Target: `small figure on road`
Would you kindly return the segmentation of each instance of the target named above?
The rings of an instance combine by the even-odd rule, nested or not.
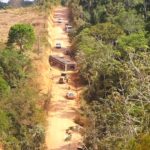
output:
[[[71,88],[72,87],[68,86],[68,90],[71,90]]]

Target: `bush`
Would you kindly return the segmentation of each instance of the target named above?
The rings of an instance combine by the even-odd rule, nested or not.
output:
[[[29,49],[31,49],[31,47],[32,47],[35,40],[35,35],[34,30],[32,26],[28,24],[17,24],[13,26],[10,29],[8,39],[8,43],[7,41],[8,46],[16,46],[14,45],[18,46],[16,48],[20,47],[19,48],[19,50],[22,51]]]

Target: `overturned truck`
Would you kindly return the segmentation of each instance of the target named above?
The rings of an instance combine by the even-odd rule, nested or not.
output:
[[[64,71],[68,71],[75,70],[77,69],[77,65],[76,62],[70,60],[64,57],[54,55],[50,55],[52,56],[49,56],[49,61],[52,66],[56,66],[64,70]]]

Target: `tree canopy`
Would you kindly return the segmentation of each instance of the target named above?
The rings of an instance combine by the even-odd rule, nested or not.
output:
[[[19,46],[19,50],[22,51],[29,49],[31,49],[31,47],[32,47],[35,40],[35,35],[34,30],[32,26],[27,24],[17,24],[13,26],[10,29],[8,37],[8,43],[7,41],[8,46],[17,46],[17,49]]]

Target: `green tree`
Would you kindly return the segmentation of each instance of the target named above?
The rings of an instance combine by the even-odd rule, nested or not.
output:
[[[42,148],[44,141],[44,126],[43,128],[44,122],[44,116],[43,112],[39,106],[37,104],[37,91],[35,90],[29,85],[31,83],[22,83],[24,84],[20,84],[20,86],[12,91],[11,92],[7,97],[3,98],[3,105],[0,105],[4,111],[5,112],[1,114],[1,112],[0,111],[0,115],[3,115],[3,119],[4,118],[0,124],[7,124],[5,125],[6,130],[9,126],[9,129],[4,132],[5,136],[1,138],[5,141],[4,144],[4,149],[13,150],[18,150],[23,149],[21,150],[34,149],[42,149]],[[0,125],[0,129],[1,129],[1,125]]]
[[[8,39],[8,43],[7,41],[8,46],[15,46],[19,47],[20,51],[23,51],[31,48],[32,47],[35,40],[35,34],[32,26],[27,24],[17,24],[13,26],[10,29]]]
[[[106,43],[111,44],[111,43],[113,44],[120,36],[124,34],[123,30],[118,26],[109,22],[105,23],[101,23],[97,24],[96,25],[91,27],[91,35],[95,37],[97,41],[98,40],[101,40]]]
[[[26,79],[27,75],[28,66],[30,63],[29,59],[27,59],[27,57],[21,53],[18,52],[14,50],[7,49],[0,51],[0,64],[2,77],[6,80],[10,87],[16,87],[21,80]]]
[[[129,52],[144,51],[148,49],[148,41],[146,37],[145,36],[144,32],[139,32],[141,33],[134,33],[127,36],[128,35],[125,35],[121,37],[120,38],[118,41],[118,48],[119,48],[125,52],[129,53]]]
[[[7,95],[10,89],[8,83],[3,79],[1,75],[0,76],[0,96]]]
[[[123,29],[127,34],[131,34],[131,33],[143,31],[144,27],[144,21],[141,15],[136,13],[136,11],[135,10],[131,10],[127,11],[123,10],[116,16],[115,17],[116,24],[117,22]]]
[[[0,120],[1,118],[0,127],[0,133],[1,137],[5,136],[5,132],[9,132],[8,131],[10,127],[10,121],[8,115],[8,113],[4,112],[6,111],[0,110]]]

